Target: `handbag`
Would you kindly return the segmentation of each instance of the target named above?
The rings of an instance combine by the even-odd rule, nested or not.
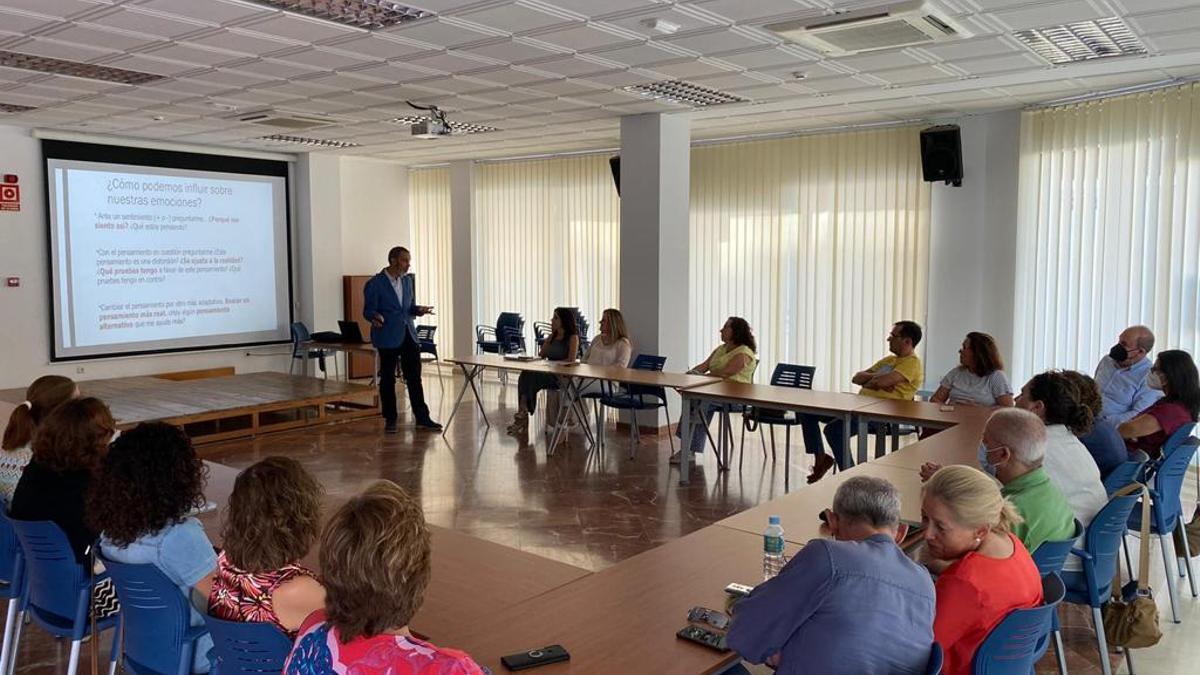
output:
[[[1157,605],[1151,596],[1148,583],[1150,539],[1150,493],[1144,484],[1134,483],[1114,493],[1114,497],[1141,492],[1142,508],[1139,554],[1139,567],[1136,590],[1131,600],[1125,601],[1120,581],[1120,562],[1116,562],[1116,572],[1112,585],[1112,597],[1102,610],[1105,636],[1109,644],[1126,648],[1142,648],[1154,646],[1162,638]]]

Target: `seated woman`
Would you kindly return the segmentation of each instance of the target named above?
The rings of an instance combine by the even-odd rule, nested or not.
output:
[[[1146,381],[1150,387],[1163,391],[1163,397],[1138,415],[1118,427],[1119,434],[1125,439],[1129,451],[1144,450],[1152,459],[1161,456],[1162,447],[1171,434],[1186,424],[1196,422],[1200,413],[1200,378],[1197,373],[1197,368],[1190,354],[1182,350],[1167,350],[1159,353]]]
[[[574,314],[565,307],[558,307],[554,311],[551,323],[552,333],[539,350],[539,356],[552,361],[574,361],[579,350],[579,334]],[[518,410],[507,430],[510,435],[522,436],[527,432],[529,416],[536,411],[537,394],[542,390],[557,388],[558,379],[549,373],[522,372],[518,379]]]
[[[188,514],[204,505],[205,467],[196,454],[189,438],[180,428],[161,422],[141,423],[116,439],[102,463],[89,493],[88,501],[90,521],[101,532],[100,549],[103,556],[117,562],[133,564],[153,564],[190,600],[192,589],[208,598],[217,566],[216,554],[199,521]],[[207,633],[196,642],[192,671],[203,674],[209,671],[208,653],[214,644]],[[190,626],[202,626],[204,620],[195,609],[190,608]]]
[[[0,455],[0,496],[7,502],[11,501],[18,481],[32,457],[31,441],[38,425],[54,408],[70,399],[79,397],[78,387],[70,378],[56,375],[47,375],[38,378],[26,389],[24,402],[13,410],[4,431]]]
[[[603,310],[599,326],[600,336],[590,344],[583,357],[582,362],[589,365],[602,366],[613,366],[628,367],[632,356],[632,344],[621,312],[613,307]]]
[[[1014,404],[1013,391],[1004,370],[1003,360],[994,339],[986,333],[970,332],[966,336],[959,351],[960,365],[948,372],[942,379],[939,387],[929,401],[936,403],[988,407],[999,406],[1008,407]]]
[[[90,564],[91,550],[99,532],[89,521],[88,489],[96,480],[97,468],[105,454],[115,431],[115,423],[108,407],[97,398],[87,397],[66,401],[49,412],[38,426],[32,441],[32,458],[18,481],[8,514],[17,520],[54,522],[63,531],[79,564]],[[96,584],[92,601],[100,619],[119,612],[119,605],[110,578]]]
[[[420,505],[394,483],[380,480],[342,506],[327,523],[321,537],[320,564],[327,595],[323,607],[305,620],[283,671],[289,675],[307,675],[311,673],[434,673],[449,675],[479,675],[484,671],[465,653],[437,646],[413,636],[407,625],[420,607],[431,573],[430,535]]]
[[[1108,420],[1102,418],[1103,400],[1100,390],[1095,380],[1090,376],[1076,371],[1066,370],[1061,373],[1075,384],[1080,394],[1080,402],[1092,412],[1094,422],[1091,431],[1077,435],[1096,463],[1102,479],[1117,466],[1128,460],[1129,454],[1124,442],[1114,424]]]
[[[729,381],[747,383],[752,382],[757,365],[756,342],[750,326],[744,318],[734,316],[727,319],[720,331],[721,344],[717,346],[706,360],[691,369],[690,373],[715,376]],[[691,451],[698,454],[703,451],[707,439],[706,428],[712,417],[719,408],[716,404],[706,403],[701,407],[702,423],[692,425]],[[680,453],[676,451],[668,460],[673,464],[678,464]],[[676,435],[681,437],[681,428],[677,427]]]
[[[271,623],[293,639],[306,617],[324,606],[325,592],[314,573],[298,563],[313,547],[319,532],[323,490],[318,482],[294,459],[275,456],[265,458],[241,472],[236,479],[222,530],[223,550],[218,557],[218,569],[208,600],[211,616],[234,621]]]
[[[1042,600],[1041,577],[1028,551],[1010,530],[1021,520],[1012,504],[1002,496],[996,483],[981,471],[961,464],[939,469],[922,488],[922,517],[926,550],[938,567],[945,565],[935,584],[936,610],[933,629],[935,640],[945,649],[945,664],[942,672],[948,675],[970,675],[974,654],[989,633],[1011,610],[1037,606]]]

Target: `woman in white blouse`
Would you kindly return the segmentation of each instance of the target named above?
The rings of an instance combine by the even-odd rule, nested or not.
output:
[[[611,366],[628,367],[632,357],[632,344],[627,331],[623,317],[619,310],[612,308],[603,310],[599,326],[600,334],[590,345],[583,356],[582,363],[595,366]],[[552,391],[547,394],[547,431],[553,432],[553,420],[557,419],[558,407],[558,391]],[[602,382],[592,381],[580,389],[580,395],[606,393],[602,388]],[[575,424],[573,415],[567,417],[567,428],[574,428]]]

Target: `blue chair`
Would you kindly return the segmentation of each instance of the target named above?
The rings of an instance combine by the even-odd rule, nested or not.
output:
[[[478,353],[487,353],[500,354],[521,352],[525,350],[524,337],[524,320],[520,313],[502,312],[498,317],[495,326],[481,325],[476,325],[477,349]]]
[[[192,672],[193,658],[198,640],[209,632],[204,626],[190,626],[190,602],[180,589],[153,564],[130,564],[116,562],[101,556],[102,561],[113,580],[120,600],[123,619],[123,655],[125,668],[139,675],[188,675]]]
[[[1113,580],[1118,568],[1121,545],[1126,531],[1130,513],[1139,500],[1142,485],[1135,483],[1112,496],[1106,505],[1100,509],[1086,528],[1083,548],[1072,548],[1071,554],[1081,558],[1082,572],[1064,572],[1062,576],[1066,589],[1065,602],[1087,605],[1091,608],[1103,675],[1112,675],[1101,609],[1111,595]],[[1060,641],[1060,636],[1055,635],[1056,642]]]
[[[991,630],[974,655],[972,663],[973,675],[1011,675],[1017,673],[1026,673],[1033,675],[1035,664],[1047,650],[1051,629],[1051,618],[1056,613],[1058,604],[1064,599],[1065,590],[1062,580],[1057,573],[1050,573],[1042,578],[1043,604],[1034,608],[1013,610]]]
[[[1075,519],[1073,533],[1070,539],[1044,541],[1032,554],[1032,559],[1037,566],[1040,574],[1044,576],[1052,573],[1059,574],[1070,552],[1084,532],[1084,528],[1079,521]],[[1052,631],[1054,638],[1057,662],[1059,667],[1059,672],[1065,675],[1067,671],[1065,652],[1062,642],[1058,617],[1056,613],[1052,615]]]
[[[637,411],[663,408],[668,419],[670,419],[665,389],[659,386],[637,385],[621,385],[618,391],[610,391],[597,399],[600,407],[597,412],[596,419],[599,446],[603,449],[604,441],[602,418],[603,407],[621,410],[629,410],[631,414],[629,459],[635,458],[639,430],[637,418]],[[647,354],[638,354],[629,368],[640,370],[647,370],[661,372],[665,366],[667,357]],[[674,451],[674,436],[670,435],[669,440]]]
[[[206,625],[214,641],[215,668],[219,675],[261,675],[281,672],[293,645],[292,641],[273,624],[230,621],[203,614]]]
[[[1129,484],[1143,481],[1143,469],[1149,461],[1148,455],[1143,451],[1139,451],[1130,454],[1130,460],[1122,463],[1113,468],[1103,481],[1104,486],[1109,496]]]
[[[4,627],[3,644],[0,650],[0,673],[8,674],[7,665],[13,653],[12,646],[18,627],[16,619],[25,590],[24,560],[20,549],[20,545],[7,514],[7,503],[0,499],[0,598],[8,598],[8,606]]]
[[[302,345],[311,340],[311,334],[304,322],[293,322],[291,326],[292,350],[292,360],[289,367],[289,375],[293,372],[297,359],[303,363],[306,358],[305,349]],[[318,359],[319,370],[327,376],[326,363],[326,357],[330,356],[333,361],[336,375],[337,362],[336,357],[332,351],[323,349],[307,349],[307,359]]]
[[[94,574],[76,559],[67,537],[57,525],[48,521],[24,521],[10,519],[25,558],[26,594],[16,618],[17,630],[13,640],[11,666],[15,666],[19,645],[20,627],[27,612],[32,621],[55,637],[71,639],[68,675],[75,675],[78,668],[79,653],[83,639],[91,633],[92,625],[89,614],[90,601],[94,586],[108,577],[108,573]],[[96,630],[102,632],[114,628],[113,646],[111,652],[110,673],[115,672],[120,641],[120,615],[116,614],[96,621]]]
[[[1196,424],[1187,424],[1175,431],[1163,445],[1161,458],[1149,466],[1146,472],[1151,500],[1151,511],[1150,534],[1159,538],[1167,580],[1173,623],[1179,623],[1177,578],[1173,572],[1168,547],[1172,533],[1179,529],[1184,549],[1183,561],[1193,597],[1197,597],[1197,586],[1191,567],[1187,538],[1182,528],[1180,493],[1188,468],[1197,449],[1197,440],[1190,436]],[[1132,531],[1140,532],[1142,523],[1141,509],[1133,509],[1127,524]],[[1142,541],[1141,546],[1151,546],[1150,542]],[[1131,578],[1133,573],[1130,564],[1129,570]],[[1180,576],[1184,576],[1184,570],[1180,570]]]
[[[762,425],[770,425],[771,435],[771,457],[774,462],[776,451],[775,427],[781,425],[785,427],[785,466],[790,468],[790,432],[793,427],[802,424],[799,415],[785,411],[751,406],[743,411],[743,425],[742,436],[739,448],[739,469],[743,467],[745,430],[758,431],[764,459],[766,455],[766,445]],[[769,381],[772,386],[788,387],[802,389],[811,389],[816,370],[814,366],[779,363],[775,368]]]
[[[431,360],[434,364],[438,371],[439,384],[444,391],[444,383],[442,377],[441,362],[438,353],[435,338],[437,327],[430,325],[417,325],[416,330],[419,354],[430,354],[434,357]],[[430,359],[423,359],[422,360],[429,361]]]
[[[940,675],[944,661],[944,652],[939,643],[935,642],[932,643],[929,659],[926,670],[926,675]]]
[[[540,350],[543,345],[550,337],[552,333],[552,324],[548,322],[534,322],[533,327],[536,346]]]

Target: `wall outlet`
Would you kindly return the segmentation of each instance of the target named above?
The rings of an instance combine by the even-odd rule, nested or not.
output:
[[[85,372],[85,367],[81,366],[77,366],[75,370],[76,374],[84,374]]]

